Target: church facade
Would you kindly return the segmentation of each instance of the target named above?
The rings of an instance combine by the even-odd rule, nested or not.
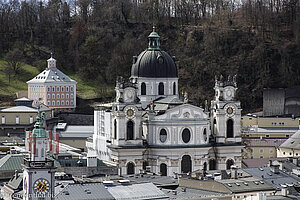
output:
[[[130,80],[126,81],[122,78],[118,78],[115,89],[116,93],[116,98],[114,102],[95,106],[94,115],[94,133],[92,142],[87,142],[88,157],[93,158],[97,157],[118,166],[120,174],[134,174],[146,169],[158,174],[170,176],[176,174],[193,172],[199,170],[229,169],[232,164],[241,167],[241,149],[242,149],[240,128],[241,112],[240,102],[236,98],[237,83],[234,76],[225,80],[221,77],[215,79],[215,97],[211,104],[210,110],[195,106],[189,103],[187,95],[180,97],[178,91],[178,74],[175,62],[175,57],[171,57],[168,53],[160,49],[160,37],[154,30],[149,36],[148,48],[138,56],[134,56]]]

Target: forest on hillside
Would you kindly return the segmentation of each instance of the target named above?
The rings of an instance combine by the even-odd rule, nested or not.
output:
[[[93,80],[99,84],[99,95],[103,95],[104,99],[111,98],[114,93],[104,93],[101,85],[114,85],[117,76],[129,77],[133,56],[137,55],[147,47],[147,37],[152,30],[153,23],[157,26],[157,31],[161,38],[161,48],[166,51],[172,56],[176,56],[176,62],[179,72],[180,92],[187,91],[190,99],[197,105],[202,105],[205,99],[211,100],[213,95],[214,77],[221,74],[224,76],[237,74],[238,89],[238,95],[244,110],[248,111],[262,107],[262,94],[263,88],[274,87],[291,87],[300,84],[300,0],[146,0],[50,0],[46,1],[32,0],[7,0],[0,2],[0,58],[9,62],[11,66],[23,62],[31,64],[41,70],[46,67],[46,61],[52,51],[57,60],[59,68],[65,72],[76,72],[84,80]],[[17,73],[22,73],[19,68],[8,67],[6,71],[10,78]]]

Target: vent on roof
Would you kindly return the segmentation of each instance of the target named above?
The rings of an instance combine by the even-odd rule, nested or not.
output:
[[[264,171],[264,169],[263,168],[259,168],[260,171]]]
[[[51,76],[52,79],[54,79],[54,76]]]
[[[259,185],[259,182],[255,181],[254,183],[257,185]]]
[[[57,75],[57,79],[60,79],[59,75],[58,77]]]
[[[228,183],[227,185],[230,187],[232,187],[232,185]]]
[[[248,186],[248,183],[246,182],[244,182],[244,185]]]
[[[110,185],[114,183],[113,181],[103,181],[103,184],[108,185]]]
[[[270,173],[266,173],[270,176],[272,176],[272,174]]]
[[[238,186],[240,186],[240,184],[238,183],[234,183]]]
[[[63,194],[68,195],[69,195],[69,192],[67,191],[63,191]]]
[[[83,190],[88,194],[91,194],[91,191],[88,189]]]
[[[128,179],[124,180],[120,180],[117,182],[122,183],[130,183],[130,180],[126,180]]]
[[[264,184],[264,182],[262,181],[258,181],[262,184]]]

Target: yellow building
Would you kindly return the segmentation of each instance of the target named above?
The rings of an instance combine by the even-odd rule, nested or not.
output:
[[[286,117],[261,117],[254,115],[252,115],[248,114],[250,115],[243,116],[241,120],[242,130],[244,137],[249,138],[274,138],[272,139],[279,138],[277,139],[284,138],[288,138],[292,136],[298,129],[299,124],[299,120],[300,118]]]
[[[277,152],[278,157],[299,157],[300,155],[300,130],[298,130],[291,138],[287,139],[284,143],[280,145],[279,150],[278,148]]]
[[[19,99],[15,100],[16,104],[16,106],[0,110],[1,119],[0,124],[0,136],[6,136],[8,135],[12,136],[14,135],[22,137],[24,136],[26,130],[32,129],[35,122],[38,111],[37,107],[35,107],[31,106],[32,102],[31,100],[24,98]],[[41,105],[41,112],[45,112],[48,125],[55,121],[54,119],[53,121],[53,110],[44,105]]]
[[[243,159],[263,158],[276,158],[277,156],[277,148],[286,140],[284,139],[247,139],[244,141],[246,145],[244,149],[243,150]]]

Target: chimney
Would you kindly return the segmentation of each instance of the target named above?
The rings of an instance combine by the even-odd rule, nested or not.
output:
[[[219,172],[215,173],[214,174],[214,180],[222,180],[222,177],[221,173],[217,173]]]
[[[279,169],[280,165],[276,164],[271,166],[270,167],[270,171],[276,174],[280,173],[279,172]]]
[[[270,168],[272,165],[272,160],[269,160],[268,165]]]
[[[231,167],[231,178],[233,179],[237,179],[238,178],[238,174],[237,170],[238,170],[237,166],[233,165]]]
[[[287,197],[288,193],[288,187],[286,185],[282,185],[282,190],[281,188],[282,196]]]
[[[294,163],[297,167],[298,165],[298,158],[294,157],[293,160],[293,165]]]

